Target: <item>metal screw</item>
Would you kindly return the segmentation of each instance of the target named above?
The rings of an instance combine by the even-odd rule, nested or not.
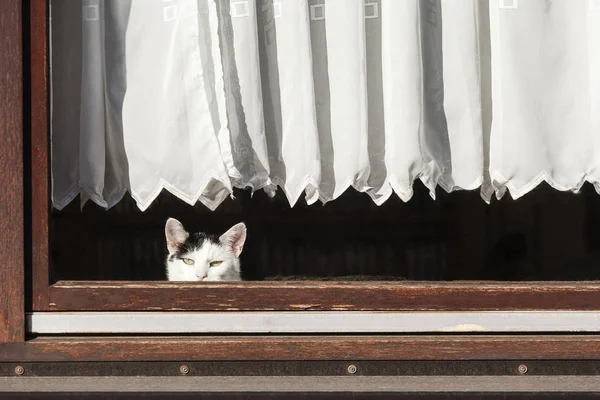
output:
[[[186,365],[181,365],[179,369],[180,373],[184,375],[188,374],[190,370],[188,366]]]
[[[522,364],[518,366],[518,371],[520,374],[524,374],[527,373],[528,369],[528,367],[524,364]]]
[[[353,374],[355,374],[357,371],[357,367],[354,365],[349,365],[347,369],[348,373]]]
[[[16,366],[14,370],[16,375],[23,375],[25,371],[24,368],[25,367],[20,366]]]

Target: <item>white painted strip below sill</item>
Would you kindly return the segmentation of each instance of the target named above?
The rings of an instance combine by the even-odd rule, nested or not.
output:
[[[29,333],[44,334],[208,334],[235,333],[281,334],[290,333],[307,334],[328,333],[336,334],[413,333],[455,333],[476,332],[499,333],[538,332],[570,333],[575,332],[600,332],[600,311],[523,311],[505,312],[487,311],[483,312],[219,312],[36,312],[27,314],[27,329]]]

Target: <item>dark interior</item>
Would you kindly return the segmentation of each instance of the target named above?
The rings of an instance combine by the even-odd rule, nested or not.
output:
[[[241,220],[248,226],[248,237],[241,257],[244,280],[316,279],[321,280],[502,280],[516,281],[539,280],[595,280],[600,278],[600,195],[587,183],[578,194],[557,191],[544,183],[522,199],[512,200],[508,194],[500,201],[495,199],[488,205],[482,200],[478,191],[459,191],[449,194],[440,189],[434,201],[421,183],[415,183],[415,196],[406,204],[393,195],[383,206],[376,206],[367,195],[350,190],[332,203],[307,206],[302,200],[292,209],[281,191],[273,200],[261,192],[238,191],[213,213],[200,204],[192,207],[164,191],[147,211],[141,212],[129,196],[112,209],[104,210],[89,202],[82,209],[77,199],[62,211],[53,210],[50,223],[51,233],[52,276],[54,280],[165,280],[164,259],[166,255],[164,224],[168,217],[176,217],[189,229],[220,233]]]

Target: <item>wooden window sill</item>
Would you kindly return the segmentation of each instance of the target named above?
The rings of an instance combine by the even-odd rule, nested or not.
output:
[[[430,360],[547,360],[600,359],[600,335],[547,335],[454,335],[436,336],[432,335],[414,336],[337,336],[217,336],[77,337],[40,337],[21,343],[0,343],[0,362],[123,361],[178,361],[269,360]]]

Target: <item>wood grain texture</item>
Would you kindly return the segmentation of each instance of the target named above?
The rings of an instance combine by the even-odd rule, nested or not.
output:
[[[23,94],[22,68],[23,62],[22,45],[22,16],[20,0],[1,0],[0,5],[0,186],[0,261],[0,338],[0,342],[21,342],[24,338],[24,257],[23,200]]]
[[[532,336],[463,336],[266,336],[194,337],[105,337],[39,338],[16,344],[0,344],[0,361],[165,361],[273,360],[443,360],[551,360],[600,359],[600,336]]]
[[[32,193],[31,197],[32,251],[32,307],[34,311],[48,310],[49,262],[49,203],[49,152],[48,77],[48,69],[47,0],[30,0],[30,28],[31,108],[31,175]]]
[[[215,283],[153,282],[88,282],[62,281],[50,287],[50,310],[67,311],[179,310],[216,311],[252,310],[281,311],[289,310],[376,311],[433,311],[438,310],[459,311],[526,310],[600,310],[600,283],[583,282],[573,283],[532,282],[524,283],[456,282],[445,283],[417,282],[224,282]]]
[[[120,377],[106,376],[64,377],[0,377],[0,392],[11,392],[4,395],[3,400],[21,399],[40,400],[96,400],[100,398],[112,398],[122,400],[145,400],[149,398],[156,400],[190,399],[201,400],[271,400],[275,399],[296,400],[384,400],[423,399],[438,400],[461,399],[497,400],[570,399],[597,399],[600,386],[600,376],[566,376],[401,376],[334,376],[245,376],[193,377],[151,376]]]

